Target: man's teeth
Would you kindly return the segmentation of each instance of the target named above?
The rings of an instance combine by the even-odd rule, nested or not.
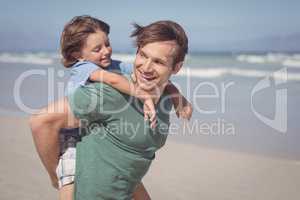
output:
[[[150,81],[148,80],[153,80],[155,78],[153,77],[142,76],[142,78],[147,80]]]
[[[144,72],[139,71],[139,73],[140,77],[139,75],[140,79],[141,79],[145,81],[151,81],[155,79],[156,77],[152,75],[150,75],[150,76],[143,73]]]

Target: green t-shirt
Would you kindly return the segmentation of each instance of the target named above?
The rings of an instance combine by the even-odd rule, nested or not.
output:
[[[155,156],[155,152],[164,145],[167,137],[169,125],[169,113],[173,105],[165,92],[161,97],[157,105],[157,126],[153,131],[150,127],[149,121],[144,121],[143,104],[138,99],[119,92],[110,86],[103,83],[94,83],[79,88],[69,96],[69,102],[71,109],[76,117],[83,120],[83,127],[80,129],[86,134],[77,145],[75,187],[75,199],[93,200],[100,199],[131,199],[135,187],[141,180],[147,171],[151,163]]]

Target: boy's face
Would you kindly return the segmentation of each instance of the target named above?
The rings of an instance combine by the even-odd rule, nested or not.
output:
[[[148,91],[163,87],[168,81],[171,75],[172,74],[176,74],[182,66],[182,62],[174,64],[174,60],[175,52],[177,44],[173,41],[164,41],[162,42],[157,42],[149,43],[142,47],[138,49],[134,65],[135,65],[135,74],[138,86],[142,89]]]
[[[95,63],[95,64],[104,68],[108,67],[111,63],[111,59],[112,49],[110,45],[109,39],[106,33],[100,30],[95,33],[90,34],[87,38],[84,46],[83,46],[79,60],[86,60]]]

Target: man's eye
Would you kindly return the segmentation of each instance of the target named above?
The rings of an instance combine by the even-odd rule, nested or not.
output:
[[[97,48],[93,49],[94,52],[96,52],[100,51],[100,48]]]
[[[155,63],[160,65],[164,65],[162,64],[164,63],[158,60],[156,60]]]
[[[140,53],[141,57],[146,58],[146,55],[142,52]]]

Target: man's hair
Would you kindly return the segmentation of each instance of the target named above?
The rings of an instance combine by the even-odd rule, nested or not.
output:
[[[62,33],[60,41],[60,45],[62,57],[62,63],[65,67],[69,67],[75,63],[76,63],[78,58],[73,54],[77,52],[81,52],[82,49],[89,35],[98,31],[102,31],[108,35],[110,30],[110,26],[106,23],[100,20],[87,15],[82,15],[84,16],[78,16],[74,17],[71,21],[66,24]]]
[[[178,63],[179,62],[184,61],[185,56],[188,52],[188,39],[183,28],[178,24],[172,21],[159,21],[152,23],[147,26],[141,26],[135,23],[133,24],[135,28],[136,29],[132,32],[131,37],[136,37],[135,45],[136,45],[138,49],[144,47],[146,44],[155,42],[170,41],[174,41],[177,45],[176,51],[174,57],[174,64]]]

